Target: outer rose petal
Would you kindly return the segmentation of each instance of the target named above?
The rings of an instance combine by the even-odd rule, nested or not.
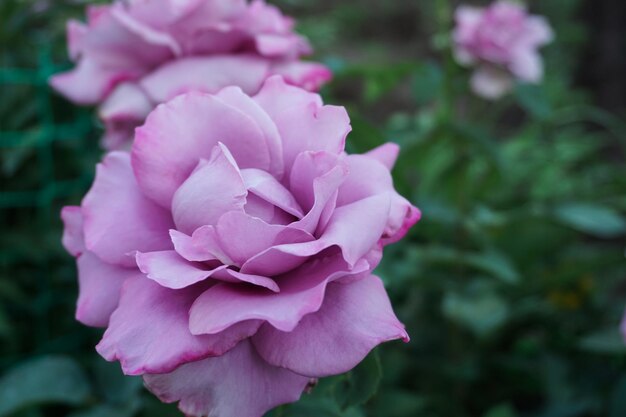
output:
[[[128,278],[140,275],[140,272],[136,269],[124,268],[103,262],[91,252],[85,251],[77,260],[79,284],[79,294],[76,312],[76,319],[86,325],[94,327],[104,327],[108,325],[110,316],[117,307],[119,299],[120,290],[124,281]]]
[[[216,93],[223,88],[232,85],[238,86],[249,95],[257,92],[266,76],[269,68],[269,62],[253,56],[241,55],[222,55],[224,56],[191,57],[175,60],[160,67],[142,79],[140,83],[152,100],[156,102],[164,102],[180,94],[191,91],[210,93]]]
[[[50,78],[49,83],[56,90],[70,100],[76,103],[86,105],[92,105],[97,103],[103,99],[113,88],[115,84],[124,80],[131,79],[137,76],[137,71],[122,69],[111,69],[105,68],[95,63],[90,58],[83,58],[73,70],[58,74]]]
[[[84,220],[84,229],[86,246],[106,262],[131,267],[136,265],[132,256],[135,251],[146,252],[167,249],[171,246],[167,231],[173,227],[169,213],[143,196],[135,180],[130,164],[130,155],[122,152],[113,152],[108,154],[98,166],[95,180],[90,190],[85,197],[82,204]]]
[[[174,193],[194,169],[201,158],[208,158],[219,141],[223,142],[233,155],[240,168],[257,168],[268,170],[270,163],[270,154],[261,129],[249,116],[222,101],[217,97],[201,93],[188,93],[159,106],[149,115],[144,125],[136,130],[136,136],[132,151],[133,166],[138,183],[145,194],[164,207],[169,207]]]
[[[400,148],[396,143],[388,142],[373,149],[364,154],[366,156],[376,160],[386,167],[387,169],[391,171],[395,164],[399,154]]]
[[[110,121],[123,120],[142,121],[150,112],[154,106],[141,88],[136,83],[127,82],[118,85],[99,108],[98,112],[100,117],[105,123]]]
[[[512,62],[510,66],[511,72],[520,80],[530,83],[539,83],[543,77],[543,63],[541,57],[538,52],[531,50],[519,50],[518,52],[514,53]]]
[[[289,332],[294,329],[303,316],[319,309],[324,298],[325,289],[328,282],[338,279],[344,276],[360,274],[368,270],[369,264],[363,260],[351,269],[340,257],[332,256],[324,259],[311,262],[285,275],[277,280],[281,289],[281,293],[272,293],[265,290],[226,284],[218,284],[205,291],[193,304],[189,312],[189,326],[193,334],[215,334],[221,332],[242,321],[257,319],[266,321],[276,328]]]
[[[65,249],[72,255],[76,257],[80,255],[85,249],[83,233],[83,218],[81,208],[78,206],[64,206],[61,212],[61,217],[64,224],[64,228],[62,240],[62,243]]]
[[[320,96],[289,85],[280,76],[273,76],[267,80],[259,93],[254,99],[267,113],[275,123],[282,137],[285,167],[286,172],[289,172],[297,155],[303,151],[326,151],[337,154],[343,151],[346,137],[351,129],[349,118],[344,107],[322,106]]]
[[[471,86],[473,91],[478,95],[486,99],[495,100],[507,94],[513,88],[513,81],[509,75],[503,71],[486,67],[476,69],[471,79]]]
[[[126,375],[137,375],[147,373],[167,373],[188,362],[221,355],[231,349],[240,341],[254,334],[260,325],[258,321],[249,321],[241,322],[224,332],[214,335],[193,336],[188,329],[188,314],[189,308],[201,289],[194,287],[177,290],[167,289],[142,276],[127,280],[122,290],[119,306],[112,315],[108,327],[101,341],[95,349],[108,361],[119,360]]]
[[[309,91],[316,91],[332,79],[332,73],[329,68],[321,64],[313,62],[293,61],[286,61],[273,66],[271,71],[273,75],[281,75],[287,83],[304,88]]]
[[[310,379],[287,370],[269,365],[260,358],[248,341],[243,341],[223,356],[185,364],[170,374],[158,375],[144,375],[146,387],[166,403],[180,401],[179,407],[183,413],[193,416],[230,417],[261,417],[267,410],[284,403],[297,401]]]
[[[252,339],[260,355],[271,364],[289,369],[300,374],[315,377],[321,377],[343,373],[353,368],[378,344],[395,339],[409,340],[408,335],[394,314],[382,282],[378,277],[370,276],[348,284],[333,283],[328,286],[324,303],[319,311],[304,317],[295,329],[290,332],[279,331],[266,323]]]

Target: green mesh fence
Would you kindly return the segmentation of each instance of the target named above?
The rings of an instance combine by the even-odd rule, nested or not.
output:
[[[0,299],[9,317],[48,316],[58,301],[48,289],[58,278],[69,284],[74,278],[71,257],[64,254],[60,245],[61,225],[58,212],[63,205],[78,203],[90,183],[100,152],[90,109],[78,109],[55,94],[48,86],[48,77],[64,68],[54,64],[49,46],[44,45],[36,52],[38,65],[33,68],[0,68],[0,228]],[[19,297],[25,294],[31,298],[33,311],[20,311]],[[48,325],[36,323],[41,328],[37,335],[39,340],[46,340]],[[2,307],[0,309],[0,337],[3,329]]]

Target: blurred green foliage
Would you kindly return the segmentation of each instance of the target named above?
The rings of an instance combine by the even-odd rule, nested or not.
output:
[[[532,9],[547,16],[555,28],[558,40],[545,50],[547,74],[542,86],[518,86],[511,96],[497,103],[486,103],[467,91],[468,72],[451,62],[447,47],[450,4],[446,1],[286,0],[276,2],[301,20],[300,29],[310,37],[320,57],[336,71],[336,80],[323,92],[327,102],[348,106],[354,127],[348,143],[350,152],[362,152],[392,139],[403,147],[395,172],[398,189],[423,210],[423,219],[403,242],[387,248],[379,273],[384,278],[398,314],[413,338],[409,345],[395,342],[378,349],[350,374],[324,379],[298,403],[271,411],[271,417],[620,417],[626,416],[626,349],[617,330],[626,298],[626,263],[624,257],[626,229],[626,126],[623,119],[593,106],[592,93],[575,85],[587,26],[577,18],[579,0],[548,0],[531,2]],[[0,89],[0,221],[0,416],[31,417],[166,417],[179,415],[174,406],[161,404],[143,390],[139,379],[123,377],[116,364],[106,364],[93,350],[101,331],[85,328],[72,319],[77,291],[73,260],[60,248],[60,206],[78,203],[90,183],[100,153],[97,140],[102,131],[89,109],[78,109],[53,94],[46,85],[48,75],[66,66],[63,27],[67,17],[81,17],[85,1],[7,0],[0,2]]]

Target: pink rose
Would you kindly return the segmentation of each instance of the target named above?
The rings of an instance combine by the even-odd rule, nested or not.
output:
[[[456,60],[461,64],[476,67],[471,83],[472,88],[476,94],[491,99],[496,99],[507,93],[512,87],[514,78],[531,83],[539,83],[543,76],[543,65],[538,49],[553,40],[553,32],[544,17],[529,15],[523,5],[510,1],[501,0],[484,9],[466,6],[458,7],[455,18],[457,25],[453,34]]]
[[[282,15],[278,9],[260,0],[179,0],[118,0],[109,5],[87,7],[87,24],[70,20],[67,27],[69,55],[78,64],[73,70],[53,76],[50,81],[52,87],[74,102],[87,105],[100,104],[99,115],[107,128],[102,143],[108,150],[128,146],[135,127],[139,126],[155,106],[187,91],[198,91],[214,93],[229,85],[239,86],[248,94],[256,93],[266,78],[273,74],[280,74],[290,83],[314,91],[331,78],[329,69],[318,63],[300,61],[300,56],[312,52],[308,42],[302,37],[293,32],[294,20]]]
[[[318,95],[287,84],[278,76],[269,78],[257,95],[251,98],[238,87],[229,87],[214,95],[192,92],[157,107],[137,131],[131,154],[112,151],[98,167],[94,183],[79,207],[66,207],[61,214],[65,223],[64,246],[77,258],[80,286],[76,318],[87,325],[108,327],[96,349],[107,361],[119,360],[126,375],[143,375],[147,387],[165,402],[179,401],[181,410],[191,416],[257,417],[278,404],[297,400],[310,379],[346,372],[362,360],[375,345],[394,339],[409,340],[406,331],[394,314],[381,280],[371,273],[381,259],[383,246],[399,240],[420,217],[420,212],[394,190],[390,173],[399,149],[388,143],[364,155],[348,155],[343,151],[350,124],[345,108],[323,105]]]

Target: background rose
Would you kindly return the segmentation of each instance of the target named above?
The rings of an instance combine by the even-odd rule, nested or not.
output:
[[[504,0],[494,3],[485,9],[461,5],[456,12],[456,27],[453,35],[455,46],[455,56],[458,62],[464,65],[477,67],[471,81],[471,86],[475,93],[484,97],[494,99],[503,95],[511,89],[514,78],[531,83],[540,82],[543,76],[543,63],[538,48],[552,41],[553,37],[552,30],[544,17],[529,15],[524,6],[518,3]]]
[[[78,257],[80,292],[76,317],[85,324],[108,327],[97,349],[107,360],[119,360],[126,375],[143,375],[147,386],[164,401],[180,401],[180,407],[186,414],[226,417],[258,417],[274,405],[298,399],[310,379],[346,372],[362,360],[373,347],[386,340],[409,338],[402,324],[396,319],[380,279],[370,274],[381,258],[383,245],[399,240],[419,218],[419,211],[394,191],[390,173],[399,149],[390,143],[363,155],[345,155],[344,140],[351,128],[344,108],[323,105],[319,96],[285,84],[281,77],[272,77],[253,99],[231,86],[214,95],[190,92],[162,105],[149,115],[145,125],[138,129],[131,154],[111,152],[98,167],[95,182],[79,207],[66,207],[62,214],[66,227],[63,242],[68,251]]]
[[[99,115],[107,127],[103,143],[109,149],[118,148],[132,138],[133,129],[140,124],[155,105],[187,91],[216,92],[229,85],[238,85],[248,94],[256,93],[265,79],[272,74],[281,74],[290,83],[315,91],[331,77],[330,71],[321,64],[299,61],[300,56],[311,53],[307,40],[293,32],[294,20],[283,15],[276,7],[268,5],[262,0],[254,0],[250,3],[246,0],[138,0],[118,1],[109,5],[87,6],[87,24],[72,20],[67,25],[68,48],[70,56],[78,65],[73,70],[52,77],[50,83],[58,91],[74,102],[87,105],[100,104]]]

